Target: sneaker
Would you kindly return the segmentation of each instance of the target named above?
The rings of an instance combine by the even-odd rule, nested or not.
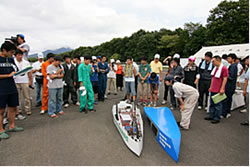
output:
[[[114,93],[114,95],[117,95],[117,93]]]
[[[4,125],[8,124],[8,120],[9,119],[5,118],[3,120],[3,125]]]
[[[163,105],[165,105],[167,101],[164,100],[160,103]]]
[[[107,99],[107,95],[105,95],[104,98]]]
[[[209,117],[205,117],[204,120],[212,121],[213,119]]]
[[[4,131],[0,133],[0,139],[8,139],[9,137],[9,135]]]
[[[249,121],[245,121],[240,123],[242,124],[240,125],[245,126],[249,126]]]
[[[226,116],[226,118],[230,118],[232,116],[229,112]]]
[[[89,112],[96,112],[96,110],[94,109],[89,109]]]
[[[49,116],[52,118],[57,118],[59,117],[55,114]]]
[[[175,110],[177,108],[173,106],[170,107],[171,110]]]
[[[198,110],[201,110],[203,108],[200,106],[198,106]]]
[[[220,117],[221,119],[225,118],[222,114]]]
[[[65,105],[64,103],[64,108],[68,108],[69,106],[70,105],[66,103]]]
[[[26,112],[26,113],[29,117],[32,113],[33,112]]]
[[[143,102],[143,106],[147,106],[147,102]]]
[[[40,113],[41,115],[45,114],[46,111],[45,110],[41,110]]]
[[[147,105],[150,107],[153,106],[153,102],[151,102]]]
[[[59,112],[60,115],[64,115],[65,113],[62,111]]]
[[[220,123],[220,121],[218,120],[212,120],[211,123],[214,124]]]
[[[9,132],[19,132],[24,131],[24,128],[16,126],[14,128],[6,130]]]
[[[24,120],[26,117],[21,114],[19,114],[16,116],[17,120]]]
[[[179,125],[180,130],[183,130],[188,131],[190,129],[186,128],[182,127],[184,126]]]
[[[155,107],[157,107],[157,104],[155,103],[152,105]]]
[[[247,109],[244,109],[240,110],[240,113],[246,113],[247,111]]]
[[[209,108],[205,107],[205,111],[209,110],[207,109]]]

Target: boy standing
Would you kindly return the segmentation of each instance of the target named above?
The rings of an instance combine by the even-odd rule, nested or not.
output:
[[[222,94],[226,93],[225,92],[225,88],[227,81],[228,74],[228,70],[221,62],[221,57],[219,56],[214,56],[212,60],[214,66],[215,66],[211,73],[212,77],[211,85],[210,86],[209,91],[211,94],[209,110],[209,117],[204,118],[205,120],[209,120],[212,122],[210,123],[216,124],[220,122],[220,118],[223,108],[223,103],[222,101],[216,104],[213,101],[212,96],[213,96],[219,93]]]
[[[19,104],[18,98],[18,94],[14,79],[13,80],[13,76],[15,73],[15,68],[14,70],[15,63],[13,58],[12,57],[15,52],[16,48],[16,47],[13,42],[9,41],[5,41],[2,45],[1,47],[0,58],[0,106],[0,140],[3,139],[7,139],[10,137],[9,136],[6,132],[3,127],[3,120],[6,106],[8,106],[8,112],[9,128],[8,132],[16,132],[25,130],[21,127],[17,127],[15,124],[15,117],[17,109],[17,107]]]
[[[42,101],[42,105],[41,109],[40,114],[45,114],[43,113],[47,112],[48,108],[48,99],[49,93],[48,88],[47,84],[48,86],[47,72],[47,68],[54,60],[55,55],[52,53],[48,53],[47,56],[47,61],[43,63],[42,64],[41,71],[43,75],[43,88]]]
[[[91,111],[96,111],[93,109],[94,103],[94,94],[92,86],[90,79],[91,73],[92,75],[92,70],[93,70],[90,64],[91,57],[90,56],[86,56],[85,58],[84,56],[84,63],[81,64],[78,68],[78,76],[80,84],[80,89],[79,87],[80,93],[79,91],[80,101],[80,112],[85,112],[87,115],[88,111],[86,110],[87,100],[88,102],[88,110]]]
[[[143,57],[141,60],[141,63],[139,67],[139,80],[138,78],[139,83],[138,86],[140,99],[140,103],[144,105],[144,107],[147,103],[148,91],[148,77],[150,74],[151,69],[149,64],[147,62],[147,57]],[[144,103],[143,100],[143,94],[144,96]]]
[[[133,67],[132,57],[128,56],[130,57],[127,57],[127,63],[123,70],[124,71],[123,76],[124,74],[125,84],[126,90],[127,100],[130,100],[130,95],[131,93],[133,97],[133,101],[135,101],[136,94],[135,89],[135,82],[136,70],[134,66]]]
[[[63,87],[63,83],[64,71],[62,65],[61,67],[62,58],[58,56],[57,55],[54,59],[54,62],[50,65],[48,66],[47,70],[47,74],[49,78],[48,84],[49,92],[48,112],[48,113],[51,118],[57,118],[56,112],[57,113],[61,114],[59,115],[64,115],[64,113],[62,110],[62,101]]]
[[[158,96],[159,80],[159,76],[155,73],[154,72],[152,73],[151,74],[149,78],[150,92],[151,92],[150,99],[151,102],[150,102],[149,106],[153,106],[156,107],[157,105]],[[153,95],[154,97],[154,104],[153,101]]]
[[[104,54],[101,58],[101,60],[98,64],[99,71],[98,76],[99,84],[98,99],[100,101],[104,101],[105,94],[107,82],[107,74],[109,71],[108,64],[106,62],[106,57]]]
[[[64,58],[65,63],[62,65],[64,69],[64,77],[63,79],[65,83],[64,82],[63,96],[64,106],[65,108],[69,107],[69,103],[68,98],[69,100],[69,94],[71,94],[71,99],[74,105],[76,105],[77,101],[77,96],[76,91],[74,85],[74,84],[76,81],[76,71],[75,73],[76,68],[71,62],[70,56],[69,55],[65,55]]]
[[[235,62],[236,58],[236,55],[232,53],[227,56],[227,60],[230,65],[228,68],[229,75],[228,78],[226,85],[225,92],[227,97],[228,98],[223,101],[223,111],[221,117],[228,118],[232,117],[231,116],[231,113],[232,97],[235,92],[237,79],[238,70],[237,65]]]

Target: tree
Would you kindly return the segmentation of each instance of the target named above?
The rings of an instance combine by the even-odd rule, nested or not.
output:
[[[207,20],[207,34],[206,36],[207,40],[206,44],[209,45],[221,45],[239,43],[248,43],[249,41],[249,0],[229,1],[223,0],[217,7],[210,11],[210,15]]]

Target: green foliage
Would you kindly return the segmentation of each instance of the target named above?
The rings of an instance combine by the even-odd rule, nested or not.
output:
[[[114,58],[115,60],[119,59],[123,62],[125,61],[127,56],[132,56],[138,62],[142,56],[148,57],[148,60],[152,60],[155,54],[158,53],[161,55],[161,61],[167,56],[179,53],[183,57],[187,57],[194,54],[204,46],[221,45],[227,44],[248,43],[249,41],[249,4],[248,0],[228,1],[224,0],[215,8],[210,11],[210,14],[207,20],[207,25],[205,26],[199,23],[192,23],[192,22],[184,24],[184,28],[178,28],[173,31],[163,28],[158,31],[151,31],[140,30],[132,34],[131,36],[122,38],[115,38],[108,42],[105,42],[100,45],[92,47],[80,47],[70,52],[60,54],[63,55],[68,54],[72,57],[77,54],[81,56],[97,56],[106,55],[108,59]]]

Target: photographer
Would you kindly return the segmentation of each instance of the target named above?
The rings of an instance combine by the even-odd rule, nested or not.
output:
[[[14,60],[12,57],[15,52],[16,48],[16,47],[13,42],[9,41],[5,41],[2,45],[1,47],[0,58],[0,106],[0,139],[7,139],[10,137],[9,136],[3,128],[3,122],[4,114],[6,106],[8,106],[8,113],[9,127],[8,132],[17,132],[25,130],[21,127],[17,127],[15,124],[15,117],[18,104],[19,105],[17,88],[16,87],[13,76],[15,73],[15,67],[14,69],[15,64]]]
[[[25,38],[23,34],[17,34],[17,42],[18,44],[17,49],[21,50],[23,52],[23,56],[24,60],[28,61],[28,54],[30,50],[30,48],[28,44],[26,43]]]
[[[108,78],[107,83],[108,90],[107,91],[108,95],[110,95],[111,87],[111,85],[112,83],[115,91],[114,94],[117,95],[116,79],[116,75],[117,67],[115,63],[115,60],[113,59],[110,60],[109,69],[109,73],[107,75]]]
[[[42,62],[43,64],[44,62],[44,57],[43,53],[38,53],[38,61],[35,62],[32,66],[33,68],[32,73],[35,73],[35,77],[36,93],[36,107],[38,107],[42,105],[41,96],[41,90],[43,86],[43,75],[41,71]]]
[[[31,105],[30,92],[30,88],[28,87],[32,87],[32,75],[31,71],[30,71],[23,74],[19,75],[14,78],[18,92],[19,99],[20,105],[18,108],[19,110],[17,114],[17,118],[20,120],[26,119],[25,118],[22,114],[21,106],[22,101],[21,94],[23,94],[24,101],[25,103],[24,105],[25,111],[27,115],[31,115]],[[30,63],[27,61],[23,59],[23,53],[21,50],[17,49],[14,60],[19,70],[22,70],[28,66],[30,66]]]

